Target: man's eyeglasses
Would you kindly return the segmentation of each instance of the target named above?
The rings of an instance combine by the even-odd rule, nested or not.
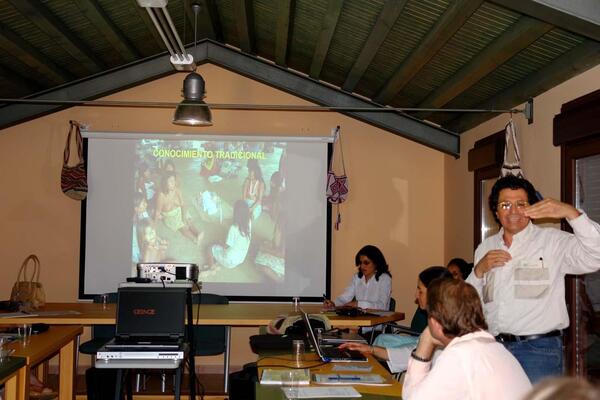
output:
[[[507,201],[499,202],[497,206],[497,210],[508,211],[514,206],[515,206],[517,210],[521,210],[529,205],[528,201],[520,200],[517,201],[513,203],[509,201]]]

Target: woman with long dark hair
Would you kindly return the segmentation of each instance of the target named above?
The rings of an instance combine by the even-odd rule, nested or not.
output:
[[[388,310],[391,294],[391,275],[389,271],[389,267],[382,252],[376,246],[370,245],[366,245],[358,251],[355,257],[355,264],[358,270],[342,294],[333,301],[325,300],[325,307],[340,306],[357,307],[365,309],[369,309]]]

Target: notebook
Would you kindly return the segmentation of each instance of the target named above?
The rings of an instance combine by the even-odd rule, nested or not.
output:
[[[301,313],[303,320],[306,325],[310,342],[321,359],[326,362],[366,362],[367,358],[363,356],[360,352],[346,349],[342,350],[337,347],[321,346],[317,341],[308,316],[306,312],[301,311]]]
[[[185,317],[186,295],[185,289],[164,287],[122,287],[118,291],[116,329],[116,337],[105,345],[106,349],[125,351],[131,350],[138,351],[145,349],[177,349],[182,345],[185,329]]]

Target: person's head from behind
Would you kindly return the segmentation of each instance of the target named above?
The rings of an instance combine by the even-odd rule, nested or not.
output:
[[[441,278],[433,281],[428,288],[427,301],[428,325],[433,337],[446,345],[454,338],[482,330],[487,330],[487,324],[485,320],[479,295],[474,287],[463,281],[450,278]]]
[[[237,226],[242,234],[247,237],[248,237],[250,229],[250,213],[249,208],[247,204],[244,200],[237,200],[234,205],[233,216],[233,224]]]
[[[281,190],[282,184],[282,177],[280,171],[276,171],[271,175],[270,182],[270,188],[271,194],[273,194],[277,193]]]
[[[376,280],[378,280],[382,273],[386,273],[391,276],[388,265],[383,254],[380,249],[373,245],[366,245],[359,250],[355,256],[355,264],[358,268],[358,277],[361,278],[364,276],[368,278],[375,276]]]
[[[439,266],[431,266],[420,272],[418,276],[417,284],[417,288],[415,294],[415,300],[421,310],[426,310],[427,304],[427,292],[430,285],[435,279],[451,277],[450,273],[445,267]]]
[[[532,390],[523,400],[595,400],[600,399],[600,388],[592,384],[584,378],[572,377],[550,377],[540,381],[534,386]]]
[[[454,279],[466,279],[471,272],[472,266],[468,262],[461,258],[452,258],[448,263],[446,267],[451,274]]]
[[[530,221],[529,217],[524,215],[524,208],[537,202],[538,200],[534,186],[524,178],[519,178],[512,175],[508,175],[497,180],[493,187],[489,197],[489,207],[496,221],[503,227],[506,232],[513,234],[517,233],[524,229]]]
[[[168,159],[170,160],[165,161],[163,168],[164,168],[164,171],[171,172],[175,172],[175,165],[173,161],[173,160]]]

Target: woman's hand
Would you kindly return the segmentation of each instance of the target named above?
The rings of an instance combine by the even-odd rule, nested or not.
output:
[[[334,309],[335,307],[335,303],[330,300],[324,298],[323,305],[326,309]]]

